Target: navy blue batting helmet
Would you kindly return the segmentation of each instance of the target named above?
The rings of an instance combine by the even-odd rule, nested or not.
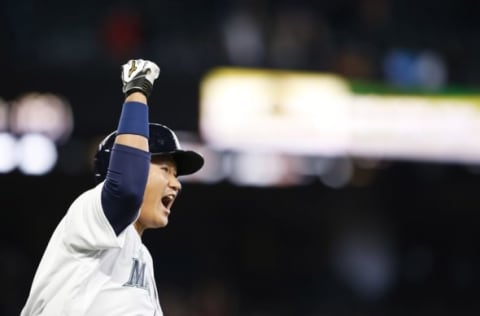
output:
[[[177,174],[178,176],[191,174],[199,170],[204,165],[204,160],[201,155],[194,151],[182,149],[176,135],[171,129],[164,125],[156,123],[149,123],[149,150],[152,155],[168,155],[172,157],[177,166]],[[116,130],[104,138],[100,144],[95,155],[94,162],[94,172],[95,182],[99,183],[105,179],[110,159],[111,150],[114,144],[116,134]]]

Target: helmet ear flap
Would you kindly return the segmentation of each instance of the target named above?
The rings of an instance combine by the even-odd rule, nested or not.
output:
[[[110,158],[110,154],[113,147],[116,135],[116,130],[104,138],[99,145],[96,153],[94,157],[94,178],[95,184],[102,182],[106,177],[107,172]]]

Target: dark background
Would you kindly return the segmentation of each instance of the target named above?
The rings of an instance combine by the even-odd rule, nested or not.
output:
[[[69,142],[59,146],[59,165],[46,176],[26,176],[18,171],[0,175],[2,227],[0,231],[1,274],[0,315],[18,315],[26,299],[35,270],[52,231],[76,196],[93,185],[90,164],[89,144],[115,128],[122,99],[119,66],[131,57],[155,60],[163,69],[151,100],[151,116],[175,129],[198,133],[199,83],[206,72],[217,66],[247,66],[337,73],[348,79],[388,83],[382,61],[391,49],[400,47],[415,52],[429,49],[442,57],[448,72],[448,80],[442,88],[457,86],[477,88],[480,81],[478,23],[479,5],[476,1],[347,0],[327,1],[95,1],[70,2],[63,1],[3,0],[0,5],[0,98],[13,100],[28,91],[52,92],[66,97],[73,108],[75,127]],[[480,313],[478,205],[477,184],[480,178],[475,165],[403,161],[389,161],[384,167],[367,171],[356,166],[351,184],[339,189],[330,188],[317,179],[298,186],[265,188],[238,186],[226,180],[213,184],[187,182],[166,229],[145,232],[144,241],[154,257],[157,282],[165,315],[306,315],[476,315]],[[236,13],[246,11],[258,23],[264,52],[251,60],[231,58],[226,48],[224,33],[225,25]],[[285,20],[294,34],[294,49],[274,44]],[[68,154],[72,144],[85,150],[81,156]],[[368,185],[358,186],[355,181],[366,175],[370,178]],[[80,166],[75,172],[66,172],[65,165]]]

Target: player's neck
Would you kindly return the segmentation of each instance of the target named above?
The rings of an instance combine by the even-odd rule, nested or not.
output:
[[[145,229],[142,224],[138,221],[135,221],[133,225],[135,229],[139,235],[141,237],[142,237],[144,229]]]

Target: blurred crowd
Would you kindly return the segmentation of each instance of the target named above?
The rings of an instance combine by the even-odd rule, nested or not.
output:
[[[441,88],[446,83],[477,84],[479,78],[476,36],[479,27],[475,14],[477,5],[475,1],[352,0],[324,1],[213,0],[209,1],[83,1],[73,3],[55,0],[46,2],[4,0],[0,5],[0,39],[2,46],[0,53],[0,66],[39,69],[92,69],[87,67],[116,66],[132,56],[141,56],[158,61],[168,73],[199,74],[217,65],[231,65],[333,72],[354,79],[380,80],[411,87]]]

